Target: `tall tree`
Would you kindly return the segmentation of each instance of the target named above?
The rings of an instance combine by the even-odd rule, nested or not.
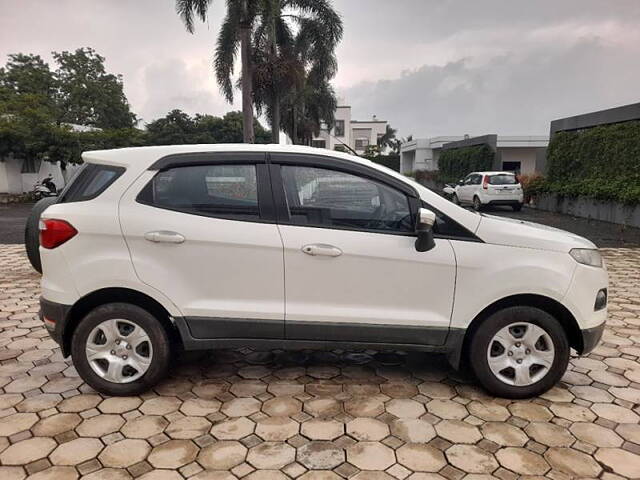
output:
[[[386,129],[384,134],[378,138],[377,143],[378,147],[383,150],[388,147],[392,149],[394,148],[397,130],[392,127],[391,125],[387,124]]]
[[[233,85],[231,79],[234,69],[234,63],[237,56],[238,46],[240,46],[243,125],[243,139],[245,143],[254,143],[255,139],[253,120],[253,111],[251,53],[251,33],[257,0],[227,0],[227,12],[218,37],[214,65],[217,80],[228,102],[233,102]],[[194,22],[196,18],[206,21],[211,0],[176,0],[176,8],[188,31],[193,34],[194,28]]]

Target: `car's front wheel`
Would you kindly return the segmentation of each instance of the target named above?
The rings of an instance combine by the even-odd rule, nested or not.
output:
[[[506,308],[494,313],[484,320],[475,331],[471,339],[469,357],[471,365],[481,385],[494,395],[507,398],[525,398],[542,394],[556,384],[566,371],[569,359],[569,345],[566,333],[557,320],[546,312],[534,307],[523,306]]]
[[[169,364],[170,352],[170,342],[166,331],[159,321],[147,311],[135,305],[124,303],[112,303],[100,306],[94,309],[81,320],[72,337],[71,350],[74,365],[84,381],[97,391],[110,395],[134,395],[142,393],[155,385],[166,373]]]
[[[457,194],[454,193],[452,197],[452,202],[457,205],[460,205],[460,202],[458,197]]]

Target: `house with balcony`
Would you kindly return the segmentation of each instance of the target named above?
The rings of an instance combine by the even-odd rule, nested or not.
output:
[[[359,154],[363,154],[370,145],[377,145],[378,138],[386,133],[387,121],[379,120],[374,116],[369,120],[356,120],[352,119],[350,106],[338,106],[335,115],[335,124],[333,128],[329,130],[324,126],[318,135],[312,139],[312,146],[319,148],[342,151],[349,151],[349,147]]]

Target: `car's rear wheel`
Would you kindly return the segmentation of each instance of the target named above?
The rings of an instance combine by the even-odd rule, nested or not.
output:
[[[71,350],[74,365],[84,381],[97,391],[110,395],[133,395],[141,393],[154,386],[165,374],[169,365],[170,351],[170,343],[166,330],[157,319],[144,309],[128,303],[113,303],[100,306],[93,310],[81,320],[72,337]]]
[[[30,212],[25,225],[25,247],[28,259],[33,267],[37,272],[42,273],[41,257],[39,251],[39,223],[41,215],[44,211],[49,206],[57,202],[58,198],[56,197],[45,197],[35,203]]]
[[[481,211],[482,207],[482,204],[479,198],[480,197],[474,196],[473,201],[473,206],[474,210],[479,211]]]
[[[520,203],[512,205],[513,210],[517,212],[521,211],[523,204]]]
[[[569,346],[567,336],[563,328],[555,318],[546,312],[534,307],[510,307],[496,312],[484,320],[474,332],[470,344],[470,363],[481,385],[494,395],[507,398],[525,398],[542,394],[558,382],[567,369],[569,358]]]

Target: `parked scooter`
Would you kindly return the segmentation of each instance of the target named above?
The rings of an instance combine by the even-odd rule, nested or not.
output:
[[[58,195],[57,188],[52,178],[52,174],[48,174],[50,175],[34,185],[34,188],[32,192],[33,197],[37,201],[43,198],[50,197],[54,197]]]

